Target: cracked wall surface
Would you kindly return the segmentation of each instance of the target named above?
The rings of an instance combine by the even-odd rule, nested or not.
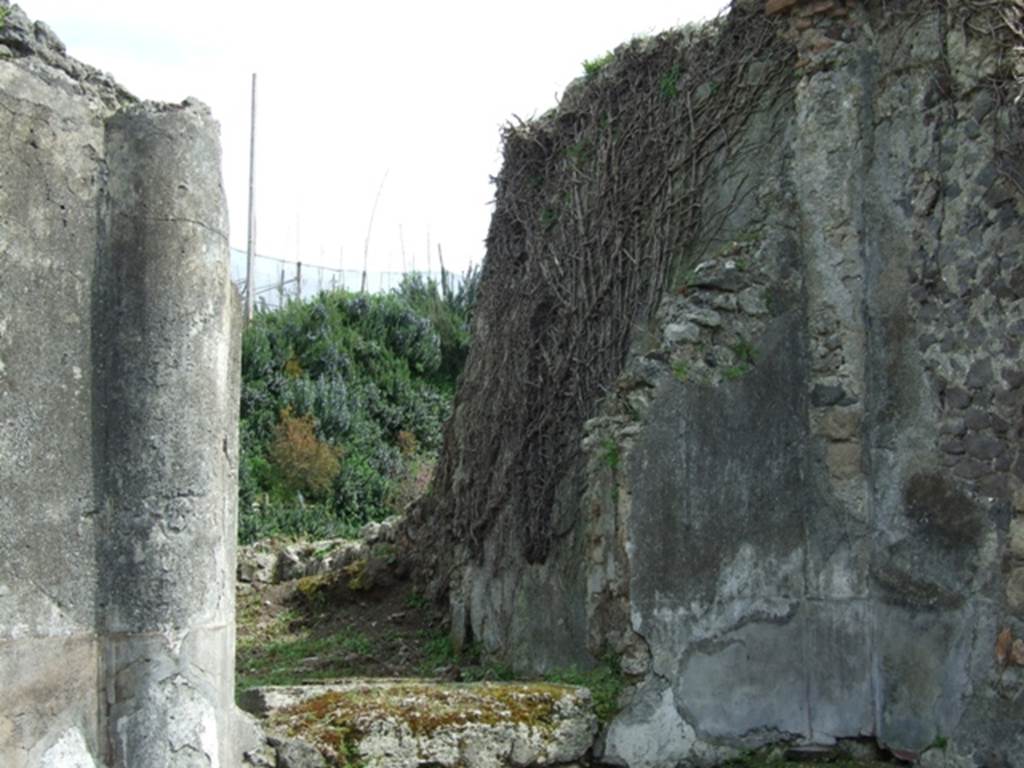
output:
[[[220,181],[218,129],[205,107],[190,101],[175,106],[139,103],[105,75],[69,58],[54,33],[12,6],[0,31],[0,289],[0,678],[0,764],[14,768],[45,766],[228,766],[233,764],[234,563],[237,435],[238,307],[228,276],[226,214]]]
[[[1023,765],[1024,679],[1024,380],[1020,365],[1024,323],[1024,138],[1014,82],[1013,4],[768,2],[792,48],[792,86],[762,104],[731,139],[732,154],[711,160],[699,201],[702,211],[727,211],[677,247],[694,258],[689,269],[672,277],[651,324],[636,328],[621,372],[583,427],[584,459],[566,469],[547,560],[510,567],[515,541],[494,533],[451,582],[454,627],[519,667],[544,670],[614,655],[630,687],[598,750],[607,763],[631,768],[709,764],[744,750],[778,742],[821,745],[867,738],[908,759],[925,756],[930,765]],[[494,335],[501,319],[481,317],[478,324]],[[765,4],[750,2],[744,13],[764,12]]]

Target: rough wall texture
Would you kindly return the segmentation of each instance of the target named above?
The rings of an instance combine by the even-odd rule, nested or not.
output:
[[[780,60],[747,59],[736,76],[687,79],[685,69],[650,73],[651,46],[679,46],[679,36],[621,49],[606,70],[574,88],[554,116],[512,132],[509,143],[558,132],[565,113],[622,79],[685,101],[676,141],[659,155],[667,188],[675,178],[692,184],[700,217],[670,245],[678,254],[650,323],[624,317],[631,345],[577,426],[584,451],[571,461],[550,464],[562,493],[552,510],[546,558],[531,557],[501,501],[464,512],[465,486],[491,482],[460,418],[473,428],[474,400],[487,391],[480,347],[472,351],[438,482],[421,515],[483,518],[475,550],[453,538],[454,566],[449,585],[456,636],[475,639],[520,667],[550,667],[614,654],[632,685],[621,712],[604,736],[604,760],[634,768],[709,762],[733,751],[777,741],[818,744],[866,736],[904,756],[926,754],[931,764],[1024,766],[1024,639],[1024,391],[1020,347],[1024,330],[1024,182],[1020,101],[1022,10],[1019,3],[921,2],[896,4],[819,2],[738,3],[720,36],[767,15],[788,51]],[[491,239],[481,293],[531,293],[529,261],[567,258],[526,230],[516,245]],[[724,123],[729,143],[694,158],[691,119],[704,94],[737,89],[749,113],[742,123]],[[483,345],[500,344],[502,318],[485,299],[478,319]],[[535,409],[535,402],[507,399],[487,404],[488,412]],[[500,182],[495,221],[516,203]],[[759,97],[742,96],[742,88],[768,73]],[[665,218],[675,209],[651,205],[635,213]],[[524,173],[509,151],[503,179]],[[591,355],[585,338],[571,353],[578,362]],[[410,536],[437,542],[415,525]],[[510,284],[510,263],[525,281]],[[424,568],[448,575],[426,556]],[[550,152],[552,167],[567,160]]]
[[[65,56],[60,41],[42,24],[33,25],[15,5],[0,30],[0,282],[0,681],[0,764],[14,768],[45,766],[228,766],[233,764],[233,593],[236,481],[237,303],[228,279],[225,205],[220,183],[217,127],[202,105],[167,106],[137,103],[107,77]]]

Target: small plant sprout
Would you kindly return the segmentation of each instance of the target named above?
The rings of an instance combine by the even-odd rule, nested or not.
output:
[[[602,444],[602,458],[606,465],[613,471],[617,470],[620,462],[620,448],[614,439],[610,438],[606,438]]]
[[[737,360],[742,364],[751,365],[755,362],[756,351],[753,345],[746,339],[740,338],[737,342],[730,347]]]
[[[678,83],[682,73],[680,65],[676,62],[672,67],[662,78],[660,82],[660,89],[662,96],[668,99],[675,99],[678,95]]]
[[[603,55],[593,59],[584,61],[583,66],[585,74],[588,79],[594,77],[608,65],[614,59],[614,55],[610,50]]]
[[[737,380],[746,374],[749,370],[749,366],[743,363],[741,363],[724,369],[722,374],[725,379],[731,381]]]
[[[687,381],[689,373],[689,364],[685,361],[677,361],[672,365],[673,374],[677,380],[684,383]]]
[[[540,223],[543,229],[550,230],[557,222],[559,218],[558,212],[552,208],[548,207],[542,210],[540,218]]]

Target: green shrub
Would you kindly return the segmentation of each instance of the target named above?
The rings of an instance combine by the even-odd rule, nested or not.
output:
[[[440,445],[442,425],[450,410],[453,389],[468,350],[469,321],[478,273],[472,271],[457,290],[446,277],[444,287],[418,276],[408,278],[394,294],[380,296],[355,295],[342,292],[323,293],[310,302],[293,302],[278,311],[257,314],[243,335],[239,484],[240,492],[239,536],[244,543],[271,536],[325,537],[354,534],[364,522],[385,517],[401,509],[424,484],[423,471]]]

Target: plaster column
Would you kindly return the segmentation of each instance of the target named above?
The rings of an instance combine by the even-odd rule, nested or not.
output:
[[[98,268],[102,293],[99,297],[97,360],[101,365],[96,394],[97,412],[103,430],[99,597],[105,759],[115,768],[231,767],[234,720],[234,582],[236,519],[237,397],[239,369],[238,306],[229,278],[226,205],[221,184],[218,127],[204,106],[188,101],[180,106],[144,104],[120,112],[106,123],[105,148],[109,173]]]

